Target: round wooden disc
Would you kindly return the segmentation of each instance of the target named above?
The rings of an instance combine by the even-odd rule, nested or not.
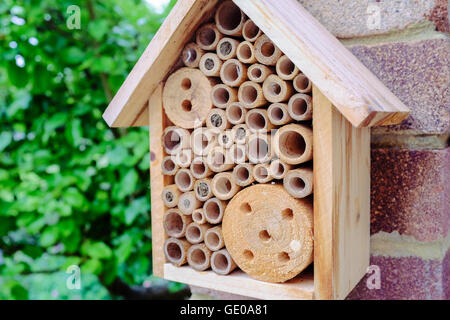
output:
[[[308,266],[313,260],[313,208],[310,200],[296,199],[289,195],[281,185],[259,184],[247,188],[237,194],[227,205],[223,220],[222,228],[225,244],[227,249],[238,266],[245,272],[256,279],[271,282],[284,282],[296,276]]]
[[[176,125],[185,129],[190,129],[201,126],[204,122],[213,105],[210,95],[211,95],[212,85],[208,78],[198,69],[186,68],[181,68],[169,77],[164,87],[163,96],[163,103],[164,109],[169,119]]]

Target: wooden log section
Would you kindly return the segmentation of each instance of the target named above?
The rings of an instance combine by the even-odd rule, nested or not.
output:
[[[269,106],[269,107],[267,111],[269,120],[272,124],[276,126],[280,126],[285,125],[292,121],[292,119],[289,113],[288,109],[288,105],[284,103],[274,103]]]
[[[209,168],[207,164],[206,159],[203,157],[197,157],[192,161],[190,169],[192,176],[196,179],[203,179],[208,177],[212,175],[213,173]]]
[[[170,238],[165,241],[164,246],[164,253],[167,260],[176,266],[181,266],[187,262],[187,252],[191,245],[188,241],[183,239]]]
[[[255,55],[255,51],[254,47],[252,43],[248,41],[244,41],[239,44],[239,45],[237,49],[237,57],[240,62],[247,64],[252,64],[257,62]]]
[[[198,271],[203,271],[207,270],[210,266],[211,255],[211,251],[207,248],[205,244],[195,244],[197,245],[192,245],[189,249],[187,253],[187,257],[188,263],[192,268]]]
[[[248,79],[247,72],[247,67],[243,63],[236,59],[231,59],[224,62],[220,71],[220,77],[223,83],[231,87],[238,87],[244,82]]]
[[[305,198],[313,193],[313,172],[312,168],[307,167],[305,168],[299,168],[294,170],[290,170],[284,178],[283,183],[285,190],[295,198]]]
[[[231,160],[229,152],[229,150],[225,149],[222,147],[214,147],[210,152],[207,157],[207,163],[210,169],[215,172],[221,172],[229,170],[234,166],[234,164]]]
[[[181,212],[185,215],[191,215],[195,209],[201,208],[204,204],[199,200],[197,199],[196,194],[196,193],[192,191],[184,193],[179,197],[178,207]]]
[[[264,95],[261,86],[257,83],[250,81],[246,81],[239,87],[238,94],[238,98],[241,105],[248,109],[251,109],[263,106],[268,103]]]
[[[234,126],[232,129],[232,133],[234,140],[235,143],[238,144],[246,144],[248,138],[250,134],[250,130],[248,128],[246,124],[241,124]]]
[[[224,1],[219,7],[216,12],[215,17],[216,26],[223,34],[236,37],[240,37],[242,35],[242,31],[245,21],[245,14],[231,1]]]
[[[172,176],[174,176],[178,170],[179,167],[178,166],[175,162],[173,158],[173,156],[165,156],[161,162],[161,168],[163,175]]]
[[[246,110],[240,103],[236,102],[231,104],[226,108],[226,114],[228,121],[234,125],[236,125],[241,124],[245,122],[245,118]]]
[[[237,266],[236,264],[229,253],[226,249],[223,249],[212,253],[211,260],[211,267],[214,272],[221,275],[227,275],[231,273]]]
[[[263,84],[263,91],[265,98],[269,101],[273,103],[283,102],[288,100],[292,95],[294,91],[291,82],[286,81],[275,75],[269,75]]]
[[[248,161],[248,154],[246,146],[243,144],[235,144],[233,145],[232,145],[229,152],[230,160],[235,164],[242,164]]]
[[[262,64],[252,64],[248,69],[248,78],[252,81],[258,83],[262,83],[266,80],[269,75],[273,74],[273,70],[270,68]]]
[[[218,145],[217,136],[214,132],[209,129],[202,127],[203,128],[198,128],[193,131],[191,135],[191,146],[194,153],[199,156],[206,156],[212,149]]]
[[[218,108],[225,109],[230,105],[233,103],[238,101],[238,91],[236,88],[232,88],[227,86],[223,84],[218,84],[212,88],[211,97],[212,100],[214,105]]]
[[[198,46],[198,44],[191,42],[186,45],[183,50],[182,54],[182,58],[183,62],[186,67],[194,68],[198,68],[201,57],[204,55],[205,51]]]
[[[271,131],[274,127],[274,126],[269,120],[268,114],[267,110],[258,108],[259,109],[253,109],[246,113],[246,124],[249,129],[252,133],[259,133],[263,132],[263,133]]]
[[[179,170],[175,176],[175,183],[180,191],[184,192],[188,192],[192,190],[194,185],[195,179],[189,169],[184,168]]]
[[[203,208],[194,210],[192,216],[192,220],[198,224],[201,225],[207,223],[206,218],[203,211]]]
[[[292,80],[298,75],[300,71],[295,65],[287,56],[283,55],[278,60],[276,66],[276,70],[279,77],[284,80]]]
[[[245,40],[253,43],[254,42],[262,35],[262,31],[259,28],[252,20],[248,19],[244,24],[242,32],[242,34]]]
[[[219,109],[220,108],[215,108],[210,111],[206,120],[207,129],[208,127],[213,133],[218,134],[223,131],[227,129],[231,128],[231,123],[228,122],[226,115],[225,110]]]
[[[272,139],[270,134],[252,134],[248,139],[248,158],[251,163],[256,164],[261,163],[265,163],[270,161],[273,155],[272,148]]]
[[[174,155],[182,150],[190,147],[190,135],[189,131],[184,129],[173,126],[170,126],[165,129],[162,136],[162,142],[164,149],[167,154]]]
[[[226,201],[223,201],[216,198],[211,198],[204,203],[203,210],[205,217],[206,221],[211,224],[218,224],[222,222],[223,216],[226,209],[227,203]]]
[[[234,142],[231,130],[225,130],[227,131],[220,132],[218,136],[218,140],[219,146],[224,147],[222,148],[228,149],[232,146]]]
[[[207,230],[205,234],[204,241],[205,245],[212,251],[217,251],[223,248],[225,245],[223,238],[222,230],[221,226],[217,226]]]
[[[212,191],[211,184],[212,179],[208,178],[205,179],[197,180],[194,185],[194,188],[195,194],[198,200],[202,201],[206,201],[214,196]]]
[[[304,199],[295,199],[287,193],[281,185],[263,184],[258,184],[247,188],[240,192],[229,202],[223,220],[222,229],[226,247],[236,264],[245,272],[257,280],[272,282],[284,282],[294,277],[304,270],[313,260],[313,209],[311,201]]]
[[[180,210],[176,209],[168,209],[165,213],[163,217],[163,226],[166,233],[169,237],[177,238],[181,238],[185,236],[186,229],[188,225],[192,222],[192,217],[182,214]]]
[[[263,183],[262,184],[270,182],[273,178],[273,177],[270,173],[270,166],[267,162],[263,164],[258,164],[254,166],[253,171],[253,176],[255,180],[259,183]]]
[[[308,94],[297,93],[290,98],[288,105],[288,110],[289,114],[294,120],[298,121],[311,120],[312,118],[313,109],[312,104],[312,100],[311,96],[307,95]]]
[[[295,90],[300,93],[311,93],[312,91],[312,82],[302,73],[301,73],[295,77],[293,81],[293,85]]]
[[[190,129],[201,126],[204,122],[209,112],[212,108],[211,92],[213,84],[200,70],[184,67],[169,76],[164,87],[163,96],[163,104],[167,117],[177,126],[186,129]]]
[[[200,70],[205,76],[210,77],[219,77],[221,68],[222,68],[223,62],[215,53],[207,53],[202,56],[202,57],[199,63],[199,68]]]
[[[305,125],[293,124],[288,125],[280,128],[276,133],[273,142],[274,150],[279,159],[288,164],[300,164],[311,160],[313,155],[313,132],[311,128]]]
[[[204,25],[197,31],[196,36],[196,42],[199,47],[204,50],[209,51],[215,51],[219,42],[222,38],[223,36],[222,34],[216,26],[212,23]]]
[[[233,174],[236,184],[240,186],[245,187],[251,184],[255,181],[253,174],[253,170],[254,166],[251,164],[245,163],[241,163],[243,164],[238,164],[233,170]]]
[[[189,168],[192,162],[193,156],[192,150],[190,149],[184,149],[179,152],[174,156],[175,158],[175,163],[181,168]]]
[[[222,172],[215,175],[212,180],[211,185],[212,191],[216,198],[220,200],[228,200],[232,198],[241,188],[241,187],[237,185],[231,172]]]
[[[274,178],[275,179],[280,180],[284,178],[288,172],[292,167],[291,165],[287,164],[282,161],[278,159],[271,161],[270,168],[270,173]]]
[[[180,196],[182,193],[181,192],[176,185],[172,184],[174,185],[169,185],[167,186],[162,190],[161,197],[163,201],[165,206],[169,208],[173,208],[177,206],[178,204],[178,200]]]
[[[226,37],[222,38],[218,44],[216,52],[217,52],[218,57],[222,60],[227,60],[232,59],[236,57],[237,48],[240,42],[232,38]]]
[[[265,35],[261,35],[255,42],[255,56],[258,62],[265,65],[271,66],[275,66],[278,60],[283,54],[279,48]]]
[[[199,224],[195,222],[193,222],[187,226],[186,231],[186,239],[192,244],[198,244],[204,241],[204,238],[206,233],[209,228],[211,228],[211,225],[207,224]]]

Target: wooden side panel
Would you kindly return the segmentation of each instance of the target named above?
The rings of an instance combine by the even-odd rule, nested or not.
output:
[[[215,6],[219,0],[182,0],[177,3],[151,42],[142,55],[113,99],[104,113],[103,117],[110,127],[117,127],[142,126],[148,124],[147,120],[142,121],[141,115],[144,111],[148,99],[150,95],[156,87],[166,76],[179,57],[186,42],[193,36],[194,32]]]
[[[354,126],[359,127],[386,125],[400,122],[407,116],[409,109],[370,71],[348,50],[295,0],[284,0],[280,1],[268,0],[233,0],[260,28],[301,70],[328,98]]]
[[[314,271],[315,277],[315,299],[344,299],[365,274],[369,264],[370,250],[370,130],[366,128],[354,128],[338,111],[318,88],[314,86],[313,94],[314,115],[313,119],[314,135],[314,221],[315,243]]]

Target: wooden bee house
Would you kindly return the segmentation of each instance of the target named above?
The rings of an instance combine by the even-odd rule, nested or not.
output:
[[[264,299],[344,299],[363,276],[369,264],[370,212],[370,127],[399,123],[408,115],[409,109],[295,0],[237,0],[229,1],[207,0],[179,0],[174,8],[104,113],[104,118],[111,127],[150,126],[153,274],[166,279],[241,295]]]

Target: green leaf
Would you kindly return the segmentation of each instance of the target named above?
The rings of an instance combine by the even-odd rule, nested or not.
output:
[[[40,245],[44,247],[49,247],[55,244],[57,241],[59,237],[59,228],[55,225],[46,228],[42,233],[39,240]]]
[[[3,131],[0,135],[0,151],[2,151],[7,148],[12,141],[12,137],[13,137],[12,133],[7,131]]]
[[[88,259],[81,267],[81,271],[82,273],[93,274],[97,275],[101,273],[102,269],[102,264],[100,260],[96,259]]]
[[[9,81],[11,82],[11,84],[18,88],[22,88],[26,86],[28,82],[28,75],[27,71],[25,67],[20,67],[16,65],[15,60],[7,62],[7,69]]]
[[[150,208],[149,207],[148,201],[146,197],[142,197],[133,201],[130,206],[125,209],[125,221],[126,225],[131,225],[138,216],[142,214],[147,214]]]
[[[81,62],[85,59],[86,55],[84,51],[79,48],[74,46],[67,49],[63,51],[63,60],[67,63],[72,64],[76,64]]]
[[[109,25],[107,21],[103,20],[95,20],[91,22],[90,22],[88,27],[88,31],[92,37],[93,36],[96,40],[101,40],[105,34],[109,31]]]
[[[96,259],[107,259],[111,257],[112,255],[112,250],[103,242],[93,242],[87,241],[82,245],[81,249],[82,253]]]

